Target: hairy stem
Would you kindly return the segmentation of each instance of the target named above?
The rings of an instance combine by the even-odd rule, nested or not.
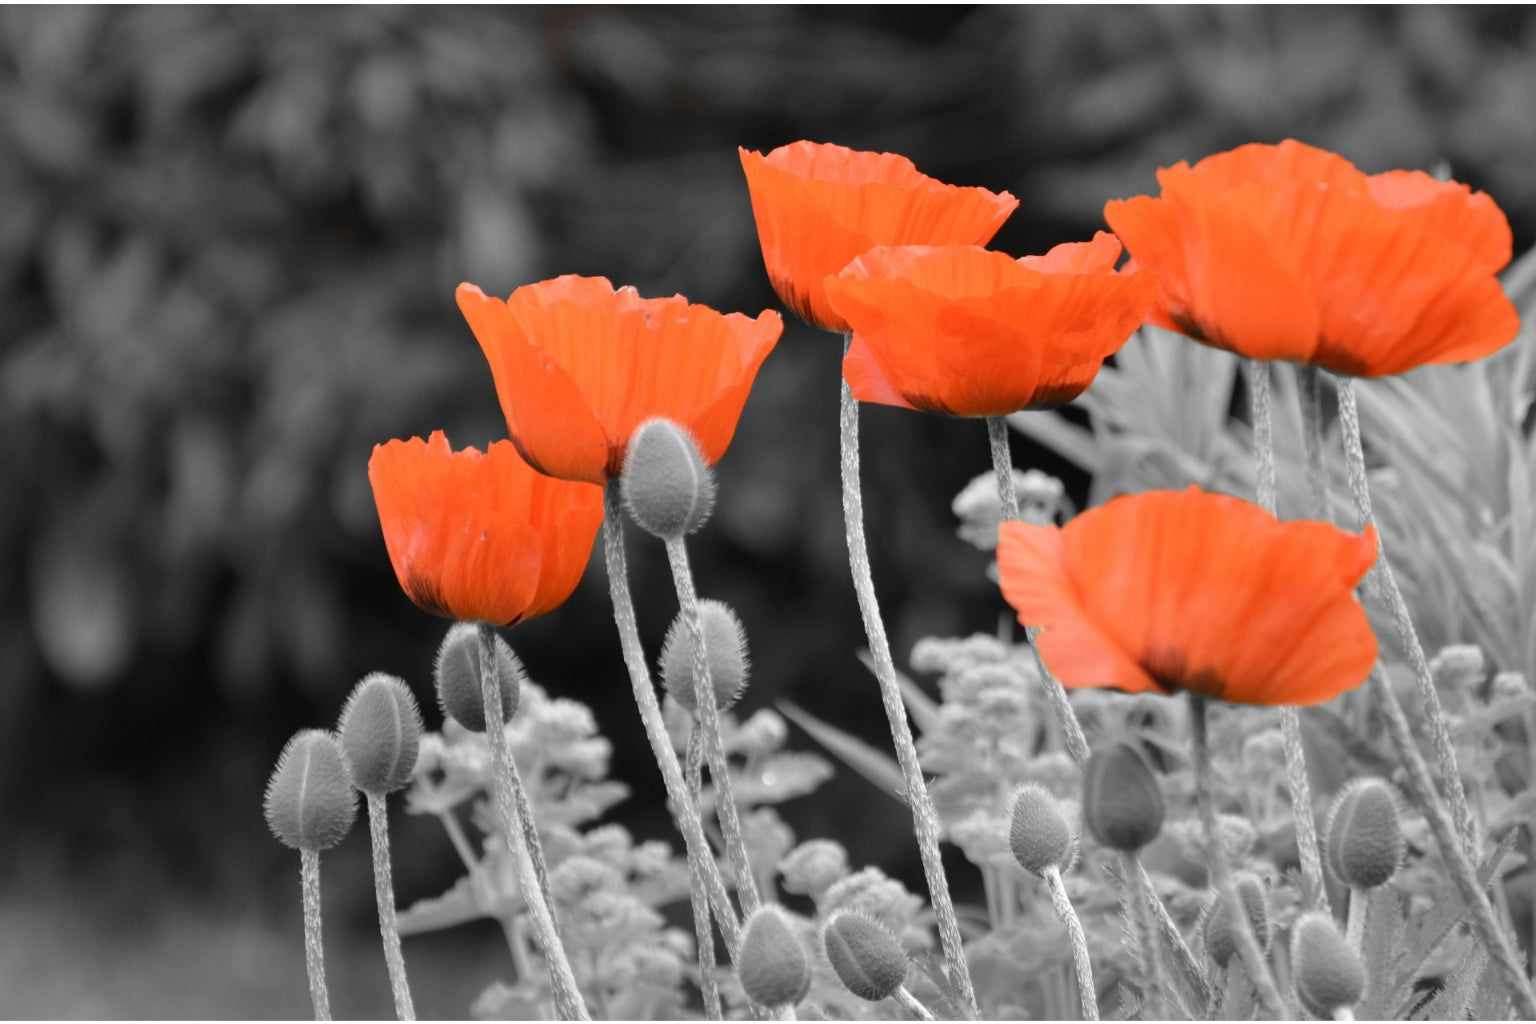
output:
[[[914,828],[943,950],[959,997],[961,1011],[969,1020],[977,1017],[976,999],[963,943],[939,849],[940,823],[924,781],[874,589],[864,530],[859,461],[858,404],[846,379],[841,380],[840,414],[841,464],[843,508],[851,573],[869,644],[884,709],[913,817]],[[845,355],[852,335],[845,339]]]
[[[415,1015],[403,959],[397,921],[393,888],[385,796],[369,792],[367,799],[377,907],[384,951],[397,1018],[402,1021],[413,1021]]]
[[[310,992],[316,1021],[330,1021],[331,1017],[325,975],[321,920],[319,850],[301,849],[301,883],[304,918],[306,963]]]
[[[1248,359],[1245,363],[1249,378],[1253,437],[1256,459],[1256,491],[1259,505],[1272,513],[1277,510],[1277,495],[1273,440],[1271,365],[1267,362]]]
[[[1171,1019],[1175,1008],[1168,997],[1169,990],[1163,975],[1163,965],[1153,919],[1152,904],[1156,897],[1134,882],[1141,874],[1141,866],[1136,853],[1121,851],[1119,856],[1123,883],[1131,908],[1136,937],[1142,952],[1143,970],[1143,1004],[1149,1018]]]
[[[697,942],[697,964],[699,969],[701,993],[707,1020],[723,1020],[723,1015],[716,973],[714,938],[706,884],[701,870],[697,869],[695,858],[690,857],[690,891]],[[691,730],[687,753],[687,781],[691,797],[697,805],[702,783],[702,745],[696,721]]]
[[[900,1005],[915,1019],[921,1021],[935,1021],[934,1015],[904,986],[898,986],[892,995]]]
[[[1074,968],[1084,1019],[1094,1021],[1099,1019],[1095,984],[1093,978],[1085,934],[1080,921],[1068,897],[1059,868],[1054,864],[1048,866],[1044,875],[1053,908],[1057,916],[1067,930],[1072,947]]]

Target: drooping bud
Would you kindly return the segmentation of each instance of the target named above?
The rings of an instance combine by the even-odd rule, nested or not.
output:
[[[351,828],[357,813],[357,793],[349,781],[341,748],[332,734],[321,730],[304,730],[292,737],[282,750],[267,787],[264,802],[265,819],[276,837],[291,848],[316,852],[333,847],[342,840]]]
[[[1206,912],[1203,923],[1203,937],[1206,950],[1213,962],[1224,968],[1238,950],[1238,939],[1235,931],[1229,903],[1219,891]],[[1233,883],[1238,899],[1261,949],[1267,948],[1271,937],[1267,897],[1263,883],[1257,876],[1249,872],[1240,872],[1234,876]]]
[[[444,715],[453,719],[472,732],[485,732],[486,722],[482,686],[480,624],[460,622],[450,628],[439,650],[435,666],[435,677],[438,700]],[[498,684],[502,700],[503,722],[510,721],[517,710],[523,669],[521,663],[504,639],[496,634],[492,642]]]
[[[1088,828],[1101,844],[1115,850],[1134,852],[1151,842],[1160,832],[1164,818],[1164,802],[1156,778],[1139,749],[1121,740],[1092,753],[1084,769],[1083,815]]]
[[[1320,1018],[1331,1019],[1338,1008],[1354,1006],[1362,996],[1365,983],[1364,967],[1358,954],[1347,942],[1330,916],[1320,912],[1310,912],[1301,916],[1293,926],[1291,961],[1297,994],[1306,1008]]]
[[[1075,859],[1077,851],[1077,835],[1062,811],[1060,804],[1044,786],[1037,783],[1027,783],[1017,790],[1013,802],[1009,835],[1010,847],[1019,864],[1032,873],[1043,876],[1051,866],[1064,872]]]
[[[1403,859],[1407,844],[1401,828],[1396,792],[1390,784],[1378,778],[1365,778],[1352,781],[1336,797],[1327,822],[1325,852],[1330,869],[1341,882],[1355,889],[1370,889],[1385,884],[1395,875]]]
[[[423,726],[418,705],[413,694],[401,678],[376,671],[361,680],[349,695],[339,722],[338,733],[353,785],[366,794],[380,796],[403,788],[411,779],[417,760]]]
[[[705,650],[717,709],[724,710],[732,706],[745,690],[749,669],[745,632],[733,610],[723,602],[707,599],[699,601],[699,612],[705,636]],[[693,646],[687,623],[680,612],[669,628],[664,641],[660,660],[662,682],[667,692],[686,710],[694,712],[697,706],[693,665]]]
[[[739,951],[737,974],[744,991],[753,1002],[769,1008],[795,1005],[807,995],[812,979],[809,959],[785,912],[775,905],[766,904],[759,907],[746,924]]]
[[[848,990],[860,998],[873,1002],[888,998],[904,983],[908,967],[906,954],[896,937],[884,926],[870,918],[855,912],[842,911],[834,914],[822,928],[822,939],[828,960],[839,979]]]
[[[646,421],[631,435],[621,479],[621,492],[630,515],[642,529],[662,540],[679,539],[701,528],[711,515],[715,496],[715,486],[711,469],[705,463],[694,440],[683,427],[669,420],[657,418]]]

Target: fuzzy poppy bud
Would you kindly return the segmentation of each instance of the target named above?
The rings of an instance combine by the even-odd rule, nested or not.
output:
[[[707,599],[699,603],[699,613],[705,637],[705,651],[717,709],[723,710],[732,706],[745,690],[749,669],[745,632],[733,610],[723,602]],[[693,646],[688,625],[680,612],[667,631],[661,654],[661,678],[666,691],[686,710],[694,712],[697,706],[693,664]]]
[[[438,652],[434,671],[438,699],[443,713],[472,732],[485,732],[486,723],[481,672],[481,656],[480,623],[459,622],[450,628]],[[517,710],[523,669],[521,663],[505,640],[498,635],[492,641],[497,679],[502,700],[503,722],[510,721]]]
[[[715,488],[712,471],[704,461],[694,440],[685,429],[669,420],[657,418],[646,421],[632,435],[627,451],[621,482],[622,495],[630,515],[642,529],[662,540],[679,539],[700,529],[708,519],[713,509]]]
[[[1077,837],[1058,802],[1044,786],[1037,783],[1030,783],[1019,787],[1014,798],[1009,835],[1010,847],[1019,864],[1032,873],[1043,876],[1051,866],[1065,871],[1076,857]]]
[[[401,789],[409,782],[416,764],[423,726],[418,705],[407,684],[397,677],[375,671],[360,681],[348,697],[339,722],[338,731],[352,783],[365,794],[380,796]]]
[[[1205,913],[1202,930],[1207,955],[1219,966],[1224,968],[1238,950],[1238,939],[1234,931],[1230,906],[1223,893],[1218,893]],[[1249,872],[1240,872],[1233,877],[1233,885],[1240,903],[1261,949],[1267,948],[1270,940],[1270,926],[1267,897],[1263,884],[1257,876]]]
[[[1365,778],[1351,781],[1336,797],[1326,826],[1326,854],[1330,869],[1341,882],[1355,889],[1370,889],[1385,884],[1395,875],[1405,853],[1406,841],[1401,828],[1396,794],[1390,784],[1378,778]]]
[[[874,1002],[890,997],[904,982],[908,966],[906,954],[896,937],[883,925],[870,918],[855,912],[842,911],[832,916],[823,927],[822,938],[828,961],[844,986],[859,998]]]
[[[1164,802],[1156,778],[1139,749],[1124,741],[1114,743],[1092,754],[1084,768],[1083,797],[1083,815],[1088,828],[1099,842],[1107,848],[1134,853],[1155,839],[1161,830],[1164,818]]]
[[[805,951],[784,911],[775,905],[762,905],[750,918],[745,927],[739,951],[737,974],[744,991],[754,1003],[771,1008],[794,1005],[806,997],[811,983],[811,967]]]
[[[1293,927],[1291,961],[1297,994],[1305,1007],[1320,1018],[1330,1019],[1340,1007],[1352,1007],[1362,996],[1365,983],[1365,971],[1359,955],[1349,945],[1331,917],[1321,912],[1310,912],[1301,916]]]
[[[352,827],[357,812],[357,793],[349,781],[341,748],[332,734],[321,730],[304,730],[293,736],[281,752],[265,792],[264,809],[267,823],[276,837],[291,848],[316,852],[333,847],[342,840]]]

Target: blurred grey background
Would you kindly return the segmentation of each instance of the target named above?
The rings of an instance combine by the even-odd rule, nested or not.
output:
[[[1155,190],[1155,168],[1251,141],[1294,137],[1341,152],[1369,171],[1447,163],[1456,177],[1490,192],[1511,216],[1520,252],[1536,231],[1536,19],[1527,8],[947,8],[445,9],[0,8],[0,709],[0,1016],[306,1016],[295,857],[264,832],[261,790],[280,745],[297,727],[330,725],[353,682],[370,669],[400,673],[429,702],[431,659],[445,624],[415,610],[393,581],[364,471],[373,444],[442,427],[459,447],[505,436],[489,374],[452,297],[461,279],[501,294],[540,278],[578,272],[751,314],[777,304],[764,275],[736,146],[765,150],[801,138],[904,153],[931,176],[1015,193],[1022,206],[993,244],[1018,255],[1093,233],[1105,200]],[[836,473],[837,340],[793,321],[764,368],[720,474],[720,511],[693,547],[701,590],[736,604],[754,642],[755,675],[747,710],[787,698],[875,742],[887,742],[875,690],[855,655],[864,640],[845,565]],[[988,464],[981,424],[871,407],[864,417],[866,497],[877,584],[900,663],[920,635],[993,630],[1003,609],[980,554],[954,538],[949,499]],[[670,837],[595,566],[567,607],[510,635],[536,679],[556,693],[591,703],[634,796],[612,815],[643,837]],[[333,1006],[344,1016],[389,1014],[364,842],[357,836],[325,861]],[[802,838],[825,834],[918,887],[921,877],[902,811],[850,776],[783,810]],[[505,948],[491,925],[406,942],[422,1016],[459,1016],[505,965]],[[395,816],[396,874],[403,903],[446,889],[458,865],[436,823]],[[674,608],[660,551],[632,550],[644,635],[654,651]],[[1062,474],[1067,466],[1019,446],[1015,461]]]

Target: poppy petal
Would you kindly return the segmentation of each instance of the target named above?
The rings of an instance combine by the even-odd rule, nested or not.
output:
[[[1410,212],[1418,218],[1421,228],[1474,250],[1480,267],[1492,273],[1503,269],[1512,259],[1512,233],[1507,218],[1490,196],[1453,181],[1442,181],[1422,171],[1398,170],[1369,176],[1370,195],[1384,208]]]
[[[1113,270],[1123,250],[1120,241],[1110,232],[1098,231],[1090,242],[1072,242],[1058,244],[1043,255],[1021,257],[1018,261],[1021,265],[1043,273],[1076,274],[1093,274]]]

